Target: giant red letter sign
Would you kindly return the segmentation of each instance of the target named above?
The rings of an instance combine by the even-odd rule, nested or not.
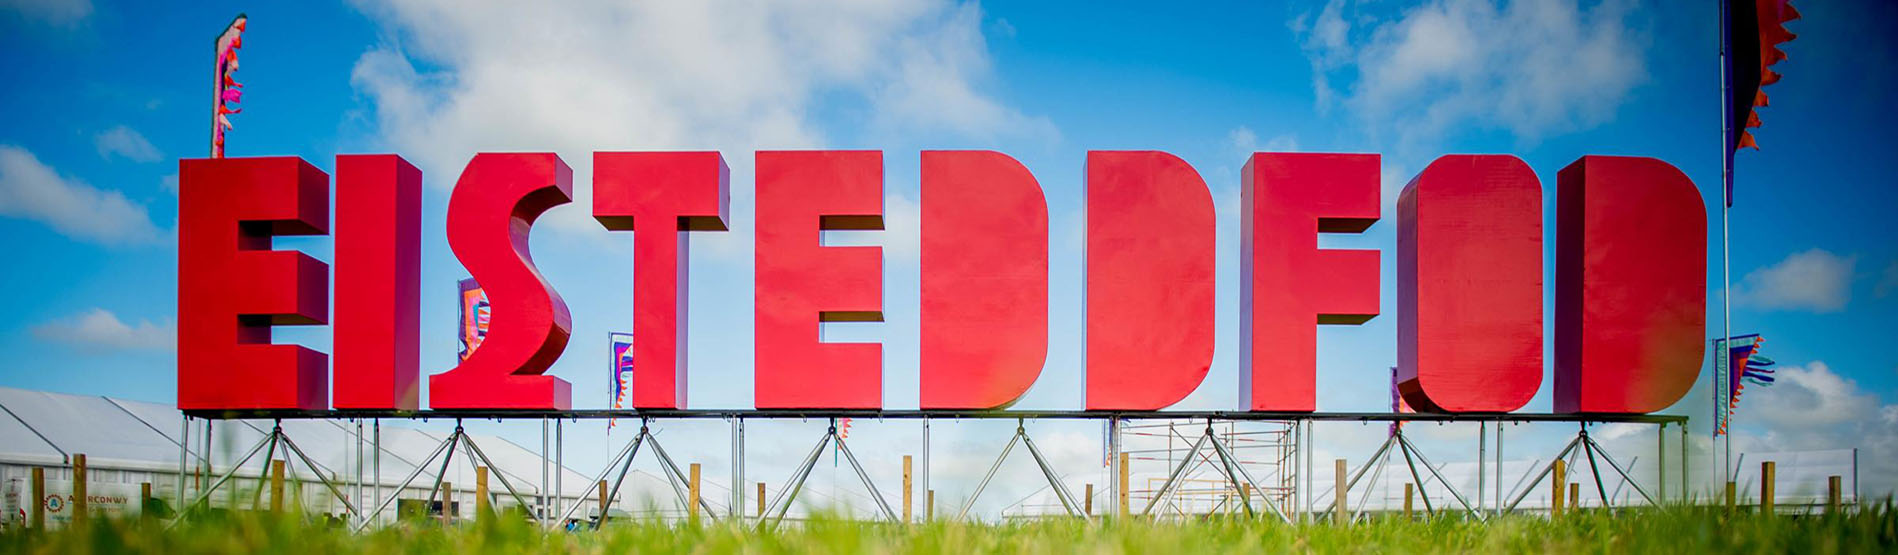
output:
[[[1048,331],[1048,218],[1045,198],[1034,176],[1015,159],[997,152],[959,151],[926,151],[921,154],[921,224],[920,409],[986,409],[1003,407],[1019,398],[1039,376],[1046,359]]]
[[[334,407],[344,409],[417,409],[419,400],[419,308],[421,228],[421,172],[396,155],[338,155],[336,182],[334,356]]]
[[[878,344],[820,343],[820,321],[882,321],[881,247],[822,247],[821,230],[882,230],[882,153],[878,151],[800,151],[756,153],[756,193],[757,211],[755,281],[755,405],[759,408],[816,408],[881,409],[881,350]]]
[[[1248,160],[1242,172],[1241,243],[1240,405],[1245,411],[1315,411],[1316,324],[1358,325],[1379,314],[1379,253],[1374,250],[1318,250],[1317,233],[1359,233],[1379,219],[1379,159],[1377,155],[1257,153]]]
[[[1409,406],[1432,412],[1508,412],[1520,408],[1535,395],[1542,378],[1542,194],[1536,175],[1520,158],[1504,155],[1460,155],[1438,158],[1404,188],[1398,203],[1398,387]]]
[[[594,217],[608,229],[634,231],[634,374],[632,398],[634,408],[680,409],[686,406],[689,252],[686,231],[726,231],[729,204],[729,171],[719,152],[603,152],[594,154]]]
[[[1558,172],[1554,410],[1563,413],[1649,413],[1667,408],[1692,388],[1702,361],[1706,290],[1706,212],[1701,196],[1692,182],[1674,166],[1651,158],[1586,156]]]
[[[270,250],[272,235],[326,235],[329,221],[328,175],[297,157],[183,160],[180,167],[178,337],[178,407],[183,410],[277,409],[318,410],[329,407],[325,354],[301,346],[270,344],[272,325],[321,325],[328,317],[328,266],[303,253]]]
[[[1118,152],[1092,151],[1088,153],[1084,178],[1087,186],[1086,290],[1086,409],[1091,410],[1158,410],[1187,396],[1204,380],[1213,354],[1216,217],[1210,193],[1198,173],[1183,160],[1163,152]]]
[[[543,375],[563,351],[570,335],[571,319],[565,303],[534,267],[528,248],[528,235],[535,218],[551,208],[571,201],[571,169],[552,153],[481,153],[469,161],[451,196],[446,219],[451,250],[482,286],[491,301],[490,329],[484,341],[457,368],[430,377],[430,406],[439,409],[513,409],[568,410],[571,406],[571,384],[556,377]]]

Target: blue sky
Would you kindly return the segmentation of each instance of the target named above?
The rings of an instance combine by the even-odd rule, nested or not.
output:
[[[213,36],[238,10],[251,15],[238,79],[248,86],[228,147],[231,156],[298,155],[327,170],[337,153],[396,152],[426,172],[423,367],[432,374],[453,364],[453,282],[465,275],[441,236],[445,198],[462,164],[477,151],[555,150],[574,167],[578,202],[552,211],[531,239],[537,262],[574,311],[574,340],[552,372],[574,383],[577,407],[608,405],[605,333],[631,327],[631,236],[608,233],[587,217],[591,151],[621,149],[719,149],[733,168],[732,232],[693,237],[690,402],[695,407],[748,407],[751,398],[751,152],[763,148],[868,148],[885,150],[887,232],[835,234],[836,243],[884,245],[886,324],[833,326],[826,338],[885,344],[885,405],[915,406],[917,151],[978,147],[1012,154],[1034,172],[1048,196],[1052,255],[1050,364],[1020,407],[1075,408],[1081,406],[1082,162],[1087,149],[1159,149],[1182,156],[1204,176],[1219,208],[1218,342],[1212,374],[1181,407],[1228,408],[1236,405],[1238,168],[1254,149],[1382,153],[1384,219],[1361,237],[1323,237],[1322,246],[1384,249],[1384,314],[1365,325],[1320,331],[1320,410],[1382,410],[1388,401],[1382,381],[1395,359],[1394,206],[1401,184],[1442,153],[1506,153],[1523,157],[1544,181],[1546,232],[1552,235],[1554,172],[1583,154],[1650,155],[1680,167],[1701,187],[1713,212],[1719,205],[1718,29],[1715,3],[1423,1],[1208,5],[1162,11],[1149,3],[950,4],[927,0],[864,4],[659,3],[641,6],[480,7],[426,0],[355,4],[210,2],[176,6],[102,1],[8,0],[0,3],[0,229],[11,252],[0,278],[0,385],[171,402],[174,388],[176,160],[206,152]],[[1865,448],[1866,483],[1891,488],[1898,460],[1898,352],[1887,348],[1898,311],[1898,191],[1894,109],[1897,6],[1870,1],[1805,4],[1758,138],[1763,150],[1738,155],[1733,233],[1734,331],[1762,333],[1783,369],[1781,386],[1749,391],[1740,419],[1743,450]],[[1066,455],[1081,462],[1098,455],[1098,431],[1068,426]],[[1710,253],[1709,336],[1719,332],[1719,252]],[[278,340],[328,348],[326,329],[279,329]],[[1707,415],[1706,379],[1671,412]],[[328,260],[326,238],[277,241]],[[1548,380],[1526,411],[1548,410]]]

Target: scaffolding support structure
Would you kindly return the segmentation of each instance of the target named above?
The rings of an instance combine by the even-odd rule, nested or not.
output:
[[[1682,500],[1687,499],[1685,417],[1662,415],[1565,415],[1543,414],[1459,415],[1400,413],[1301,413],[1009,411],[565,411],[546,413],[487,414],[477,411],[307,411],[260,414],[187,412],[181,425],[178,489],[182,517],[228,487],[256,457],[289,459],[291,479],[306,471],[336,499],[360,530],[379,524],[379,518],[415,485],[432,483],[425,502],[432,508],[456,456],[491,469],[504,492],[546,527],[558,527],[591,503],[576,502],[562,490],[564,439],[562,421],[613,417],[641,419],[640,431],[605,465],[578,498],[602,492],[609,508],[618,501],[639,450],[653,451],[668,485],[682,502],[690,502],[688,476],[660,444],[651,426],[653,420],[723,418],[730,425],[732,508],[718,511],[703,496],[696,501],[701,514],[747,520],[745,419],[826,418],[829,424],[821,438],[754,518],[760,530],[776,526],[788,516],[825,449],[834,449],[862,482],[881,517],[897,522],[900,517],[839,433],[838,418],[921,419],[923,490],[931,490],[928,430],[931,419],[1015,419],[1017,426],[973,491],[958,507],[956,519],[968,518],[1018,444],[1026,447],[1041,477],[1055,501],[1026,516],[1057,514],[1084,518],[1090,511],[1063,480],[1064,474],[1025,430],[1028,419],[1105,420],[1106,467],[1117,477],[1122,453],[1136,466],[1164,464],[1162,472],[1146,472],[1149,488],[1122,492],[1119,480],[1108,479],[1110,505],[1124,493],[1145,518],[1195,517],[1219,513],[1270,516],[1288,522],[1327,516],[1358,520],[1371,510],[1388,510],[1389,493],[1381,506],[1359,490],[1373,488],[1391,476],[1406,475],[1419,486],[1425,514],[1436,515],[1447,509],[1483,521],[1513,511],[1549,476],[1556,459],[1587,464],[1587,472],[1570,474],[1590,480],[1603,506],[1668,502],[1666,486],[1678,483]],[[1352,468],[1342,488],[1349,504],[1323,503],[1327,491],[1311,487],[1314,425],[1319,422],[1414,422],[1477,423],[1474,481],[1450,482],[1443,465],[1430,460],[1401,426],[1395,426],[1371,456]],[[462,426],[463,418],[541,419],[541,480],[531,500],[486,455]],[[422,419],[452,417],[456,427],[391,490],[381,480],[381,418]],[[1506,482],[1503,453],[1506,424],[1542,422],[1578,425],[1576,435],[1549,461],[1538,459],[1512,484]],[[1641,469],[1659,468],[1653,490],[1591,435],[1589,425],[1608,422],[1657,424],[1656,455]],[[339,419],[346,438],[337,472],[318,466],[283,429],[282,419]],[[268,434],[214,475],[208,454],[215,422],[261,416],[274,421]],[[1683,432],[1676,446],[1666,440],[1670,423]],[[250,507],[261,506],[261,487],[247,500]],[[1667,472],[1670,462],[1680,466],[1677,482]],[[598,528],[611,514],[603,514],[585,527]],[[1467,467],[1449,473],[1467,480]],[[1670,446],[1679,448],[1679,458],[1664,453]],[[1459,488],[1476,488],[1473,498]]]
[[[1008,455],[1017,443],[1024,445],[1034,460],[1055,495],[1069,516],[1084,517],[1086,512],[1063,483],[1051,464],[1036,446],[1025,430],[1025,426],[1022,420],[1018,420],[1016,431],[957,514],[955,519],[960,520],[964,518],[1006,460]]]
[[[589,528],[599,529],[609,517],[606,510],[617,501],[620,489],[642,445],[651,445],[652,451],[658,459],[669,484],[682,504],[691,502],[687,490],[689,486],[686,476],[660,444],[656,436],[651,432],[649,421],[642,419],[640,430],[632,440],[613,458],[604,466],[600,472],[578,496],[583,499],[596,492],[607,476],[617,466],[619,471],[604,499],[605,506],[601,507],[601,514],[590,523]],[[577,503],[564,511],[556,522],[565,523],[583,504]],[[706,515],[716,518],[716,511],[702,498],[697,501]]]
[[[266,452],[266,462],[274,460],[277,447],[281,444],[287,454],[294,455],[295,459],[286,458],[286,463],[294,460],[302,463],[319,482],[342,503],[351,517],[361,518],[358,509],[335,484],[282,429],[281,420],[277,420],[270,431],[226,472],[204,489],[190,502],[181,506],[177,515],[166,527],[171,527],[184,520],[192,509],[207,502],[220,486],[234,478],[240,469],[261,451]],[[261,483],[252,500],[253,509],[258,505],[258,497],[263,489]],[[259,481],[267,480],[269,476],[262,476]],[[285,469],[291,468],[286,464]]]
[[[782,521],[814,468],[824,449],[833,441],[846,460],[856,473],[885,517],[892,522],[901,522],[900,518],[890,506],[838,432],[836,417],[829,420],[828,430],[790,478],[786,480],[786,484],[773,499],[759,519],[758,529],[765,530]]]

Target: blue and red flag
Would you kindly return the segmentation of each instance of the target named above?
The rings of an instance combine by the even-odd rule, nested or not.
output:
[[[1726,387],[1726,406],[1717,408],[1715,437],[1728,433],[1732,415],[1736,410],[1745,386],[1749,384],[1763,387],[1772,385],[1775,381],[1774,361],[1760,354],[1759,350],[1764,341],[1757,333],[1715,341],[1716,352],[1724,352],[1727,364],[1719,376],[1723,378],[1717,385]]]
[[[613,332],[608,334],[611,353],[610,378],[610,391],[612,391],[612,408],[616,410],[624,409],[629,396],[633,377],[634,363],[633,334]],[[616,424],[616,418],[609,418],[608,433]]]
[[[1742,148],[1759,148],[1750,129],[1762,126],[1757,109],[1768,106],[1768,98],[1761,88],[1779,81],[1781,76],[1769,67],[1788,58],[1778,46],[1797,37],[1783,25],[1801,17],[1788,0],[1732,0],[1727,3],[1725,30],[1729,53],[1727,57],[1729,126],[1726,153],[1729,168],[1735,151]],[[1727,204],[1732,205],[1731,180],[1727,184]]]

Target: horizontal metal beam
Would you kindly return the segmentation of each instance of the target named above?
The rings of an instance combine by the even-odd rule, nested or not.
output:
[[[886,419],[1095,419],[1154,420],[1177,419],[1232,421],[1348,421],[1371,422],[1503,422],[1526,423],[1542,422],[1589,423],[1675,423],[1687,421],[1688,416],[1657,414],[1581,414],[1523,413],[1445,414],[1370,412],[1129,411],[944,410],[744,409],[623,410],[593,409],[554,411],[513,410],[380,410],[339,409],[335,410],[297,410],[185,411],[188,416],[210,419],[338,419],[346,418],[467,419],[535,419],[548,417],[566,419],[644,418],[655,419],[818,419],[841,418]]]

